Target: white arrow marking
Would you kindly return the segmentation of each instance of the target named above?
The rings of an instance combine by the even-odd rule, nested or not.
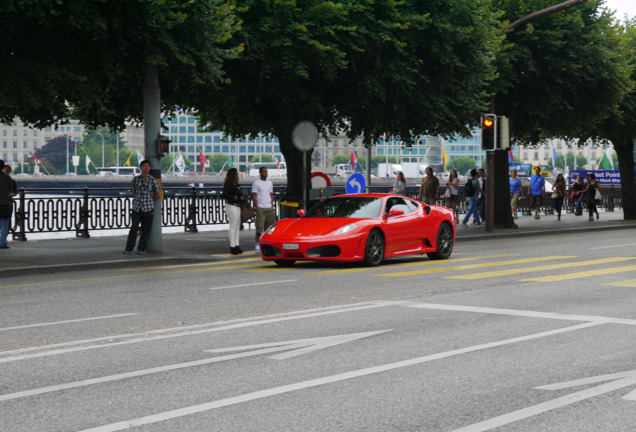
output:
[[[574,393],[500,416],[453,431],[454,432],[478,432],[487,431],[499,427],[562,407],[588,399],[630,386],[636,385],[636,370],[613,374],[605,375],[550,385],[538,387],[538,389],[549,390],[557,390],[601,382],[607,382],[601,385]],[[622,399],[630,399],[636,392],[632,392]]]
[[[249,356],[270,353],[272,352],[294,350],[289,352],[268,357],[271,359],[283,360],[325,348],[386,332],[392,330],[385,330],[381,331],[377,331],[315,338],[296,340],[281,342],[242,346],[227,348],[208,350],[205,352],[218,353],[251,350],[257,349],[257,351],[251,351],[241,354],[237,354],[237,356]]]
[[[245,352],[217,357],[141,370],[84,380],[24,391],[2,395],[0,395],[0,401],[3,401],[81,387],[143,376],[152,374],[198,366],[282,351],[295,350],[288,353],[268,357],[280,360],[289,358],[363,338],[383,333],[391,330],[369,332],[287,341],[212,350],[205,351],[219,353],[224,352],[252,350]]]
[[[349,184],[353,187],[354,185],[355,187],[356,193],[360,193],[360,192],[362,188],[361,184],[355,179],[352,179]]]

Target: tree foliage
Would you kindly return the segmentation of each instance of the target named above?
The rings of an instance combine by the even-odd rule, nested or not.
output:
[[[455,168],[459,174],[464,175],[472,169],[477,168],[477,162],[473,158],[466,156],[459,157],[450,159],[447,169]]]
[[[79,143],[74,141],[72,137],[66,136],[59,136],[50,140],[36,152],[36,154],[40,161],[46,168],[50,174],[62,174],[67,172],[67,163],[70,171],[73,171],[73,167],[71,157],[75,152],[77,146],[79,150]]]
[[[454,2],[443,0],[394,1],[390,0],[348,0],[329,2],[317,0],[282,0],[276,1],[244,0],[237,2],[242,27],[229,43],[245,42],[245,51],[237,58],[226,62],[225,67],[231,79],[230,84],[200,95],[205,98],[197,105],[202,119],[214,129],[222,127],[231,135],[270,133],[278,137],[288,170],[288,192],[301,197],[303,156],[293,145],[291,137],[294,126],[303,119],[314,122],[321,131],[330,133],[343,132],[352,137],[362,134],[367,144],[385,133],[396,136],[408,142],[416,135],[467,132],[467,125],[473,123],[487,102],[486,87],[494,77],[493,60],[500,41],[500,26],[481,0]],[[304,154],[310,167],[311,151]]]
[[[162,101],[166,110],[175,105],[190,107],[193,96],[205,86],[211,87],[225,80],[221,68],[223,60],[236,54],[238,44],[227,44],[227,40],[237,26],[230,0],[23,0],[0,2],[0,121],[9,122],[16,116],[32,126],[43,127],[64,118],[74,118],[93,126],[107,125],[123,129],[125,119],[141,120],[143,112],[142,94],[145,66],[150,65],[159,70]]]

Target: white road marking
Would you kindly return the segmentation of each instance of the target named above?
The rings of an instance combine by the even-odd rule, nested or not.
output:
[[[59,391],[133,378],[158,373],[199,366],[248,357],[284,351],[290,352],[267,357],[271,359],[283,360],[312,352],[318,350],[387,332],[392,330],[382,330],[369,332],[321,337],[237,347],[209,350],[205,351],[217,353],[236,351],[245,351],[239,353],[151,368],[72,382],[12,393],[0,395],[0,401],[4,401],[44,394]]]
[[[606,381],[610,382],[561,397],[500,416],[492,418],[488,420],[455,430],[454,432],[483,432],[515,422],[559,408],[630,386],[636,385],[636,370],[626,372],[595,377],[547,386],[538,387],[538,389],[554,390],[572,387],[585,384]]]
[[[408,305],[404,304],[402,305],[415,308],[452,311],[515,316],[535,318],[590,322],[607,323],[630,325],[636,325],[636,319],[627,319],[588,315],[580,315],[535,311],[497,308],[437,304],[429,303],[418,303],[414,302]]]
[[[298,282],[298,280],[282,280],[280,281],[276,281],[262,282],[246,284],[237,285],[220,287],[208,288],[211,290],[219,290],[235,288],[242,287],[256,286],[260,285],[275,284],[283,283]]]
[[[15,361],[87,350],[173,338],[260,325],[329,315],[384,307],[403,304],[399,301],[379,301],[345,305],[278,314],[212,323],[193,326],[172,328],[131,334],[117,335],[50,345],[0,352],[0,363],[5,363]]]
[[[502,346],[506,345],[583,329],[604,324],[600,322],[591,322],[549,331],[463,348],[368,368],[287,385],[281,386],[220,400],[165,412],[84,430],[83,432],[111,432],[129,429],[134,427],[151,424],[238,404],[282,394],[342,381],[421,364],[428,362],[458,355]]]
[[[599,247],[587,248],[590,250],[594,250],[611,248],[622,247],[632,246],[636,245],[636,243],[630,243],[632,244],[627,244],[615,245]]]
[[[93,317],[53,322],[41,323],[24,325],[20,326],[8,327],[0,328],[0,331],[19,330],[38,327],[58,325],[74,323],[89,321],[107,319],[117,318],[138,315],[138,313],[127,313],[121,314],[114,315]]]

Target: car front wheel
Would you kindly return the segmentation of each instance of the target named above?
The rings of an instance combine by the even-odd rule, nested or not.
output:
[[[375,266],[379,265],[382,261],[384,256],[384,252],[385,246],[384,237],[381,231],[377,229],[372,229],[368,236],[365,248],[365,252],[364,263],[368,266]]]
[[[451,226],[448,222],[443,222],[440,226],[438,233],[437,240],[437,250],[434,252],[427,253],[428,257],[433,260],[438,260],[445,259],[449,258],[452,252],[454,244],[453,239],[453,230]]]

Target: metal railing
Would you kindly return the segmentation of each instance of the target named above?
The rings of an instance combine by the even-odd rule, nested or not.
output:
[[[75,232],[77,237],[90,237],[90,232],[96,230],[125,229],[129,227],[131,222],[130,216],[132,203],[132,195],[129,188],[92,188],[66,189],[38,188],[27,189],[21,188],[18,195],[14,200],[14,222],[10,230],[14,240],[25,241],[28,233],[61,232]],[[226,224],[225,206],[220,187],[192,187],[182,188],[163,188],[162,225],[166,227],[183,227],[185,232],[197,232],[200,225]],[[617,187],[608,186],[602,189],[602,202],[599,206],[608,212],[622,207],[621,189]],[[547,214],[555,213],[552,200],[547,193],[540,210]],[[465,214],[469,207],[461,188],[457,208],[459,214]],[[520,198],[518,210],[530,215],[529,198]],[[575,203],[566,196],[562,210],[567,213],[574,212]],[[275,195],[275,204],[276,214],[280,215],[280,202],[282,194],[279,190]],[[417,199],[417,188],[407,190],[406,195]],[[443,206],[446,201],[442,198],[436,203]],[[386,192],[386,188],[374,188],[379,192]],[[69,195],[52,195],[63,192]],[[255,220],[245,222],[250,226]],[[251,200],[251,192],[245,195]]]

